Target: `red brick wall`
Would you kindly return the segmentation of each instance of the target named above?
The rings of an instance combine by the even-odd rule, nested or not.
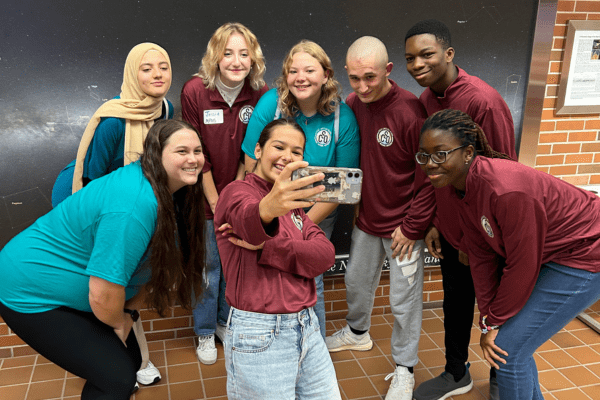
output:
[[[144,325],[144,330],[149,341],[170,339],[194,336],[191,311],[187,311],[178,306],[173,309],[165,318],[160,318],[159,315],[149,310],[142,310],[140,314]],[[325,277],[325,300],[327,319],[341,319],[345,317],[347,311],[345,286],[343,276]],[[0,317],[0,358],[14,357],[36,353],[11,331]],[[441,300],[443,296],[442,291],[441,273],[438,267],[429,267],[425,269],[424,302],[433,302]],[[390,313],[388,294],[389,296],[389,271],[384,271],[382,275],[376,295],[373,314]]]
[[[325,296],[325,307],[328,320],[337,319],[343,319],[347,314],[346,293],[343,276],[335,276],[324,278]],[[423,301],[427,303],[440,302],[443,298],[442,279],[439,267],[426,267],[424,274],[424,290]],[[383,271],[380,282],[376,292],[373,310],[373,315],[386,313],[390,313],[389,300],[389,271]]]
[[[548,70],[546,91],[543,108],[536,162],[536,169],[549,173],[576,185],[600,184],[600,114],[559,116],[555,114],[556,109],[558,89],[561,79],[568,20],[600,20],[600,1],[565,1],[559,0],[558,4],[556,21],[554,29],[553,44]]]

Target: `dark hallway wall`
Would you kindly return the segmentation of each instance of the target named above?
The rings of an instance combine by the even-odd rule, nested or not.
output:
[[[128,52],[137,43],[149,41],[158,43],[170,53],[173,71],[173,83],[167,98],[176,105],[176,118],[180,114],[179,95],[182,85],[197,69],[208,40],[215,29],[225,22],[238,21],[249,27],[258,37],[267,61],[266,80],[270,87],[280,72],[282,59],[289,48],[301,39],[310,39],[319,43],[332,59],[337,77],[344,89],[344,99],[351,91],[343,68],[345,53],[352,41],[363,35],[377,36],[387,45],[391,61],[396,65],[390,77],[401,86],[418,95],[423,91],[406,72],[404,60],[404,36],[407,29],[422,18],[437,18],[446,23],[452,31],[457,64],[471,74],[479,76],[498,90],[510,106],[518,133],[521,122],[537,6],[534,0],[494,0],[352,1],[299,0],[295,1],[204,1],[179,0],[174,2],[97,0],[93,1],[39,0],[12,0],[0,10],[0,107],[0,246],[50,209],[51,188],[60,170],[73,159],[87,121],[101,103],[119,94],[124,62]],[[339,254],[350,245],[343,217],[335,236]]]

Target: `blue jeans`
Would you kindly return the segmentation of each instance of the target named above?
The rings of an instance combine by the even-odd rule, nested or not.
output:
[[[206,220],[205,227],[205,241],[206,263],[204,274],[203,292],[195,305],[193,310],[194,330],[197,335],[202,336],[214,334],[217,323],[225,326],[229,312],[229,306],[225,299],[225,291],[226,287],[216,240],[213,220]]]
[[[296,399],[333,400],[341,398],[334,368],[323,338],[320,334],[317,318],[312,307],[293,314],[266,314],[243,311],[231,307],[224,347],[227,376],[227,392],[229,400],[292,400]]]
[[[501,399],[522,400],[544,400],[539,385],[537,370],[533,355],[536,350],[582,311],[600,298],[600,273],[594,273],[557,264],[552,262],[543,265],[532,293],[525,305],[517,314],[502,325],[494,343],[508,353],[507,364],[499,364],[500,368],[497,372],[497,379]]]

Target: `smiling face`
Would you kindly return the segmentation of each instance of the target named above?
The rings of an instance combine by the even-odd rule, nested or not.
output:
[[[446,161],[441,164],[437,164],[429,159],[426,165],[419,165],[428,176],[432,184],[436,188],[441,188],[450,185],[454,186],[458,191],[464,191],[468,169],[474,154],[474,147],[470,145],[447,154]],[[463,145],[451,132],[438,129],[431,130],[427,130],[421,134],[419,152],[430,154],[440,151],[448,151]]]
[[[413,36],[406,40],[405,47],[405,55],[407,70],[416,81],[423,87],[429,87],[438,94],[442,94],[455,78],[456,70],[453,63],[454,50],[451,46],[444,50],[442,45],[433,34],[423,34]]]
[[[164,97],[170,88],[171,82],[171,68],[166,58],[157,50],[149,50],[143,57],[138,70],[138,83],[143,92],[149,96],[157,98]]]
[[[248,46],[244,37],[238,33],[232,33],[227,41],[222,59],[219,62],[219,69],[221,81],[228,87],[234,87],[238,85],[247,77],[250,72],[252,62]]]
[[[366,58],[348,58],[346,68],[351,87],[363,103],[370,103],[378,100],[387,94],[391,88],[391,84],[387,78],[390,75],[393,65],[392,63],[387,63],[378,60],[376,55],[372,55]]]
[[[324,69],[317,59],[305,52],[298,52],[292,56],[292,62],[286,77],[286,81],[291,94],[294,95],[302,111],[304,107],[309,108],[316,107],[322,92],[322,87],[327,81],[327,76]]]
[[[303,158],[305,139],[304,134],[295,128],[288,125],[274,127],[269,138],[265,143],[262,148],[257,144],[255,150],[255,156],[257,160],[257,165],[254,173],[266,181],[273,183],[287,164],[296,161],[301,161]]]
[[[200,141],[198,136],[194,131],[187,129],[180,129],[172,134],[165,143],[162,154],[162,163],[168,177],[169,192],[173,193],[187,185],[192,185],[196,183],[205,161]]]

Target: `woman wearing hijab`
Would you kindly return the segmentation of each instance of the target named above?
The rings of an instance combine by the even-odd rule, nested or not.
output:
[[[81,139],[76,159],[61,171],[53,187],[52,202],[54,207],[90,182],[136,160],[141,152],[144,139],[156,119],[173,118],[173,106],[165,97],[171,85],[171,66],[168,54],[162,47],[152,43],[141,43],[132,48],[126,60],[120,95],[102,105],[94,114],[89,122]],[[160,372],[149,360],[149,355],[141,321],[137,321],[135,327],[136,335],[142,351],[142,366],[137,376],[139,383],[146,385],[158,382],[161,378]]]
[[[142,43],[132,48],[126,60],[120,95],[102,105],[94,114],[90,120],[81,139],[76,160],[69,164],[59,175],[53,189],[52,200],[54,207],[71,194],[80,189],[91,180],[96,179],[136,160],[141,152],[143,142],[154,121],[160,118],[173,118],[173,106],[165,98],[171,84],[171,68],[169,56],[164,49],[154,43]]]

